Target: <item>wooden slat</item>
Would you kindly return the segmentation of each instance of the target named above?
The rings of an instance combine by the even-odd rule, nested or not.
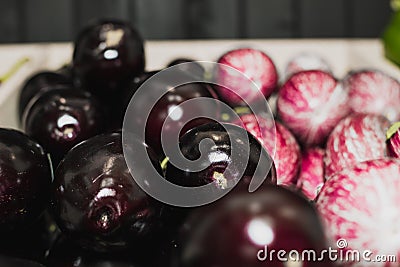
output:
[[[381,34],[391,15],[390,2],[389,0],[353,0],[353,30],[354,36],[361,37],[379,37]]]
[[[185,2],[186,32],[187,38],[192,38],[196,39],[203,38],[236,38],[240,37],[238,27],[239,5],[237,0],[220,0],[216,1],[212,0],[189,0]]]
[[[25,41],[30,42],[53,41],[69,41],[72,37],[72,33],[71,0],[38,0],[32,1],[28,0],[24,2],[24,27],[26,32]]]
[[[75,31],[78,31],[89,24],[94,22],[95,20],[102,19],[112,18],[125,20],[129,18],[128,0],[86,0],[82,1],[78,0],[74,0],[75,2],[74,6],[75,18]]]
[[[183,9],[183,2],[186,0],[134,0],[130,5],[129,20],[133,22],[146,39],[179,39],[184,38]]]
[[[350,0],[336,0],[332,1],[310,0],[293,0],[296,1],[301,1],[299,20],[300,25],[299,29],[301,37],[340,37],[346,35],[345,12],[345,2]]]
[[[389,4],[390,0],[336,0],[332,1],[314,0],[0,0],[0,43],[14,42],[63,41],[73,40],[79,30],[92,21],[101,18],[114,18],[128,20],[135,25],[146,39],[251,38],[328,37],[379,37],[390,17],[391,12]]]
[[[253,0],[249,1],[245,1],[247,5],[246,12],[247,25],[246,30],[246,37],[251,38],[287,38],[293,36],[292,21],[293,19],[291,9],[291,0]]]
[[[20,41],[21,38],[19,30],[19,12],[18,7],[19,1],[0,0],[0,42],[4,43],[15,42]]]

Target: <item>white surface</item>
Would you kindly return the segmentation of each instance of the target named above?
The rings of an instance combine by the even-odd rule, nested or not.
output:
[[[232,49],[240,47],[251,47],[259,49],[267,53],[273,60],[281,74],[291,58],[302,52],[311,52],[319,54],[330,64],[336,77],[340,79],[351,69],[372,68],[382,70],[400,80],[400,70],[384,58],[382,45],[379,40],[339,40],[335,39],[311,40],[302,40],[239,40],[197,41],[150,41],[146,43],[146,70],[153,70],[160,69],[172,60],[179,57],[188,57],[198,60],[215,61],[224,53]],[[0,86],[0,127],[18,128],[17,113],[16,109],[19,89],[24,80],[30,75],[40,70],[55,69],[70,61],[72,56],[72,44],[39,44],[17,45],[0,45],[0,75],[6,72],[15,62],[24,57],[28,57],[30,61],[26,64],[10,79]]]

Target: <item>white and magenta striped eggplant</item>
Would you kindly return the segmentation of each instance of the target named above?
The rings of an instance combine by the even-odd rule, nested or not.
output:
[[[325,150],[321,148],[317,147],[313,147],[305,150],[302,154],[302,162],[300,171],[297,183],[297,187],[302,191],[305,196],[311,200],[315,199],[324,183],[324,162]]]
[[[390,125],[390,123],[384,116],[368,114],[353,114],[342,120],[335,128],[330,135],[326,145],[325,170],[325,175],[328,179],[333,174],[347,167],[350,167],[359,162],[376,159],[384,158],[386,155],[386,146],[385,142],[386,138],[386,131]]]
[[[280,89],[277,104],[278,116],[283,122],[293,133],[304,146],[323,145],[330,133],[340,120],[349,114],[350,110],[347,103],[348,97],[347,93],[336,79],[331,74],[317,70],[305,71],[294,74]]]
[[[394,121],[400,120],[400,82],[380,71],[374,70],[354,71],[347,75],[343,82],[344,87],[349,93],[349,104],[352,110],[353,111],[359,113],[367,113],[381,115],[386,117],[393,122]]]
[[[241,75],[237,72],[232,71],[228,68],[219,68],[215,74],[216,76],[216,81],[220,84],[229,85],[229,90],[222,86],[216,86],[215,89],[222,100],[232,106],[242,105],[244,100],[246,100],[248,104],[260,101],[259,96],[263,95],[266,97],[270,96],[277,86],[278,74],[275,65],[269,56],[262,51],[250,48],[243,48],[230,51],[226,53],[219,58],[218,63],[226,65],[239,71],[246,76]],[[258,86],[254,86],[249,83],[249,79],[254,82]],[[254,91],[255,90],[259,90],[261,94]],[[241,99],[242,96],[246,99]]]
[[[400,193],[400,161],[396,159],[382,159],[362,162],[335,174],[330,179],[326,181],[317,199],[317,208],[324,222],[326,234],[332,242],[333,247],[336,248],[339,243],[343,252],[356,250],[362,253],[368,249],[371,253],[368,257],[373,260],[378,255],[395,255],[399,260],[400,252]],[[353,261],[347,262],[346,266],[368,266],[379,267],[399,266],[397,262],[366,262],[360,255],[360,262]]]
[[[252,114],[245,114],[240,116],[241,121],[245,129],[255,136],[258,140],[263,145],[273,158],[276,166],[278,183],[287,185],[295,183],[300,166],[301,156],[300,148],[295,137],[293,135],[285,126],[278,122],[275,122],[276,130],[270,128],[275,125],[260,117],[257,117]],[[240,125],[240,121],[234,124]]]
[[[330,73],[332,73],[331,69],[329,65],[323,58],[316,54],[312,53],[301,53],[292,58],[287,65],[285,69],[285,80],[286,80],[296,73],[307,70],[319,70],[324,71]]]

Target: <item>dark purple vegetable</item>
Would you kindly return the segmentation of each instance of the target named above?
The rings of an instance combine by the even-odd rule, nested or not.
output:
[[[205,167],[198,171],[193,171],[189,168],[177,167],[169,162],[166,169],[166,179],[175,184],[188,187],[196,187],[205,185],[210,183],[214,183],[216,190],[225,190],[230,188],[242,178],[241,186],[248,186],[255,173],[255,169],[259,163],[264,164],[262,168],[267,168],[271,167],[272,159],[255,137],[239,126],[229,124],[210,123],[194,128],[181,137],[179,141],[179,147],[184,157],[190,160],[201,160],[196,163],[197,167]],[[277,184],[275,168],[273,166],[270,171],[264,169],[265,177],[264,183],[270,183]],[[246,158],[244,151],[249,150],[249,158]],[[245,141],[246,136],[249,141],[247,145]],[[235,151],[236,155],[231,155]],[[240,175],[241,169],[243,174]]]
[[[23,127],[26,133],[37,141],[50,153],[55,167],[58,163],[71,148],[82,141],[105,131],[108,122],[104,111],[100,103],[87,92],[70,88],[52,90],[44,93],[25,110],[23,121]]]
[[[276,253],[281,249],[288,253],[292,250],[302,251],[308,249],[314,250],[317,254],[328,247],[324,234],[322,224],[314,207],[304,198],[282,187],[267,185],[263,190],[250,194],[246,193],[231,195],[212,205],[196,211],[188,220],[182,229],[180,250],[175,254],[173,267],[183,266],[190,267],[216,266],[221,267],[275,266],[284,267],[288,262],[280,261]],[[332,266],[327,257],[325,261],[296,261],[297,266]],[[275,254],[271,253],[275,249]]]
[[[49,71],[44,71],[35,74],[28,79],[24,84],[20,92],[18,105],[18,109],[19,119],[22,120],[23,113],[29,102],[31,100],[37,95],[50,90],[62,87],[71,86],[73,81],[69,79],[69,77],[62,73],[53,72]]]
[[[125,22],[113,20],[103,20],[89,26],[80,32],[76,41],[73,56],[73,71],[78,83],[103,100],[120,94],[121,90],[131,82],[133,78],[144,71],[145,59],[143,41],[138,32],[131,26]]]
[[[129,171],[124,158],[122,148],[122,138],[121,133],[111,133],[97,136],[79,144],[71,150],[57,168],[53,185],[53,211],[56,219],[62,231],[68,236],[86,248],[103,251],[123,249],[132,244],[140,244],[148,241],[157,236],[157,232],[162,224],[162,205],[146,194],[135,182]],[[159,162],[152,157],[151,149],[147,148],[154,165],[161,172]],[[146,169],[135,173],[142,176],[137,179],[146,179]]]
[[[33,224],[44,211],[49,200],[50,187],[52,176],[50,165],[47,155],[39,144],[27,136],[15,130],[5,129],[0,129],[0,233],[2,237],[11,231],[18,231]]]

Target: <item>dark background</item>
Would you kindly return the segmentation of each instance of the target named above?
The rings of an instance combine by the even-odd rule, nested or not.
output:
[[[191,39],[214,38],[298,38],[379,37],[391,14],[390,4],[389,0],[212,0],[0,0],[0,43],[24,42],[65,41],[73,40],[79,30],[93,19],[100,18],[117,18],[128,20],[137,27],[146,39]]]

